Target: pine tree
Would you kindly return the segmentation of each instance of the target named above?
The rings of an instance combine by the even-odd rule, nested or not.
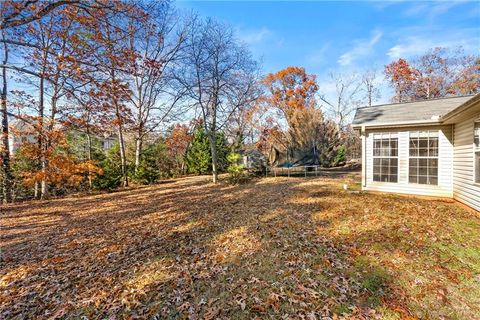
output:
[[[189,173],[202,174],[212,173],[212,161],[209,141],[207,136],[203,127],[199,126],[194,132],[192,141],[188,149],[186,157],[187,170]],[[224,134],[220,132],[216,135],[217,156],[218,158],[217,163],[219,171],[225,171],[227,166],[227,162],[226,158],[228,153],[228,148],[226,139]]]
[[[133,174],[133,178],[137,183],[146,184],[151,184],[157,182],[163,176],[169,176],[171,172],[168,172],[169,166],[167,162],[172,159],[168,159],[166,152],[165,144],[161,142],[147,146],[143,151],[137,169]]]
[[[208,138],[203,127],[199,126],[194,132],[193,139],[188,149],[186,157],[187,169],[188,173],[202,174],[207,174],[210,170],[211,163],[210,148]]]

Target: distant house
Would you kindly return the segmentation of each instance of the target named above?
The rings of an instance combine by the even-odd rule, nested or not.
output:
[[[24,121],[16,120],[11,123],[9,127],[10,128],[8,137],[10,153],[13,154],[20,148],[23,143],[28,142],[33,143],[36,141],[36,137],[28,132],[32,131],[32,127]]]
[[[10,124],[9,139],[9,143],[10,153],[13,154],[20,148],[22,144],[26,142],[35,143],[37,139],[36,135],[32,133],[33,131],[31,125],[25,122],[26,121],[16,120]],[[105,151],[109,150],[114,144],[117,140],[116,136],[112,135],[104,134],[106,135],[94,135],[93,138],[97,140],[101,148]],[[75,136],[80,136],[85,135],[84,131],[71,129],[69,133]]]
[[[250,149],[248,150],[242,150],[239,152],[242,157],[242,164],[245,168],[250,169],[263,171],[266,165],[266,160],[263,154],[259,151],[255,149]]]
[[[433,196],[450,197],[480,211],[480,94],[473,96],[453,97],[416,102],[391,104],[359,108],[354,118],[353,127],[361,132],[362,144],[362,190]]]

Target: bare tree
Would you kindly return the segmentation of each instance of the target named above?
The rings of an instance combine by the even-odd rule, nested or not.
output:
[[[180,60],[180,55],[185,43],[188,31],[188,20],[180,19],[179,14],[173,10],[169,2],[153,2],[142,3],[138,3],[146,15],[141,19],[130,19],[130,25],[136,31],[129,34],[129,50],[136,53],[130,56],[128,77],[132,91],[130,98],[133,116],[133,129],[135,133],[135,171],[139,166],[145,135],[157,129],[159,125],[176,116],[180,109],[176,108],[184,92],[172,87],[174,65]]]
[[[216,140],[217,132],[237,109],[245,103],[251,97],[250,93],[253,88],[251,75],[256,72],[257,66],[247,49],[238,42],[231,27],[208,19],[203,21],[198,20],[193,23],[187,42],[184,65],[178,72],[177,80],[185,90],[191,105],[198,108],[201,112],[205,129],[210,143],[212,162],[213,183],[217,183],[218,175]]]
[[[2,71],[2,80],[3,84],[1,94],[1,115],[2,119],[1,124],[2,145],[0,146],[2,169],[2,188],[3,194],[2,196],[4,204],[10,202],[12,198],[12,176],[10,164],[10,157],[9,134],[9,127],[7,109],[7,68],[3,66]],[[3,60],[2,62],[5,66],[8,62],[8,55],[9,49],[7,43],[4,43],[3,50]],[[5,39],[5,30],[2,30],[2,39]]]
[[[91,10],[96,10],[109,7],[108,1],[94,0],[23,0],[19,1],[15,0],[6,0],[1,2],[1,6],[4,8],[0,21],[0,30],[15,28],[26,25],[41,19],[46,16],[63,7],[70,6],[74,6],[88,12]]]
[[[372,68],[365,71],[362,76],[362,84],[364,93],[364,97],[368,106],[372,106],[373,103],[379,99],[380,99],[381,95],[380,91],[378,87],[378,73],[376,68]]]
[[[359,74],[346,75],[330,73],[330,79],[335,87],[335,91],[331,97],[327,97],[324,93],[319,95],[320,100],[326,104],[326,112],[332,116],[336,123],[338,132],[345,127],[349,119],[358,106],[362,104],[362,97],[360,96],[362,88],[362,82],[358,75]]]

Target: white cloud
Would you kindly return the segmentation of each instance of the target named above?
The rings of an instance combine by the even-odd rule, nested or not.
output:
[[[237,32],[239,39],[243,42],[248,45],[253,45],[261,43],[267,39],[272,33],[268,28],[264,27],[260,28],[262,29],[246,30],[242,30],[238,29]]]
[[[381,38],[384,34],[380,31],[376,30],[372,32],[372,36],[368,39],[355,40],[353,48],[341,55],[337,61],[341,66],[345,66],[349,65],[354,61],[362,57],[368,56],[372,52],[375,45]]]
[[[467,40],[469,38],[452,36],[448,39],[444,34],[442,39],[435,39],[431,37],[427,37],[415,36],[408,37],[400,41],[388,50],[387,55],[392,59],[397,59],[401,57],[406,58],[415,56],[420,55],[426,52],[431,49],[438,47],[452,48],[461,46],[467,51],[476,50],[472,46],[472,42]],[[478,51],[478,47],[476,48]]]
[[[403,13],[405,16],[410,17],[419,15],[425,13],[426,9],[427,11],[430,5],[429,3],[417,3],[408,7]]]
[[[454,7],[461,5],[467,1],[462,1],[458,0],[456,1],[433,1],[426,3],[414,3],[408,8],[404,11],[404,15],[409,17],[422,15],[421,16],[427,19],[432,20],[439,16],[444,14]]]
[[[314,51],[306,57],[306,59],[310,64],[314,65],[318,65],[322,64],[326,62],[326,54],[330,48],[331,47],[331,43],[329,42],[327,43],[326,43],[320,48],[315,51]]]

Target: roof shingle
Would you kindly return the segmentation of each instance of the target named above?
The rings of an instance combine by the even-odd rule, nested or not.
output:
[[[473,95],[468,96],[452,97],[413,102],[403,103],[387,104],[368,107],[362,107],[357,109],[354,119],[352,123],[353,127],[367,126],[374,126],[415,123],[422,122],[436,122],[444,115],[458,107],[473,97]]]

